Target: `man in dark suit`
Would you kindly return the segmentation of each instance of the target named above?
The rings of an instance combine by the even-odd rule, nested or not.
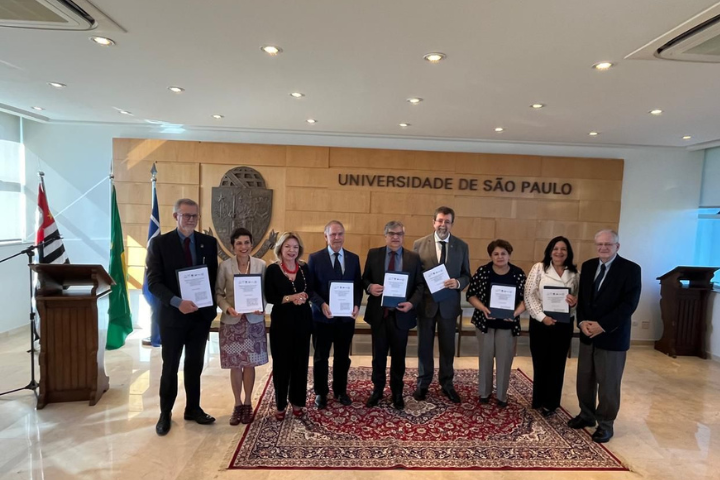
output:
[[[185,349],[184,378],[186,397],[185,419],[195,421],[200,424],[210,424],[216,420],[200,408],[200,379],[203,367],[205,349],[211,323],[217,314],[214,293],[217,274],[217,241],[212,237],[195,231],[199,217],[198,203],[189,199],[180,199],[175,203],[173,216],[177,223],[177,229],[157,237],[150,242],[146,259],[148,288],[158,301],[163,365],[160,384],[160,417],[155,429],[158,435],[167,435],[171,426],[171,416],[178,389],[178,371],[181,355]],[[203,265],[207,266],[213,303],[211,307],[199,308],[192,301],[181,298],[177,275],[179,269]]]
[[[345,230],[341,222],[332,219],[325,227],[324,236],[328,247],[310,255],[308,263],[312,311],[314,323],[313,343],[314,349],[313,369],[315,398],[315,404],[318,409],[327,408],[328,382],[328,363],[331,345],[334,351],[333,362],[333,392],[336,399],[345,406],[352,404],[352,400],[347,394],[347,386],[348,372],[351,364],[350,349],[355,327],[355,319],[358,313],[362,299],[363,290],[359,257],[355,254],[344,249]],[[330,309],[330,285],[331,281],[353,281],[353,306],[352,315],[348,317],[336,317]]]
[[[434,343],[436,324],[438,333],[439,359],[439,372],[438,379],[442,393],[455,403],[461,403],[461,398],[453,386],[456,322],[462,311],[460,306],[461,298],[460,292],[468,285],[471,275],[469,263],[469,252],[468,245],[460,239],[450,234],[455,218],[455,212],[450,207],[440,207],[435,210],[433,222],[434,233],[420,239],[414,242],[413,249],[421,258],[423,271],[427,271],[444,264],[450,278],[443,284],[448,291],[443,293],[450,296],[436,302],[427,287],[419,309],[418,328],[418,352],[419,368],[416,389],[412,396],[418,401],[425,400],[434,372]]]
[[[367,408],[376,406],[382,398],[386,380],[386,369],[388,350],[391,356],[391,369],[390,382],[393,406],[397,409],[404,409],[403,382],[408,331],[417,324],[417,308],[422,299],[424,287],[420,259],[417,254],[402,247],[405,231],[403,224],[398,221],[390,221],[384,227],[386,246],[369,250],[363,275],[363,284],[369,295],[364,318],[371,326],[373,345],[372,378],[374,389],[366,404]],[[381,305],[385,272],[405,272],[409,274],[405,297],[405,301],[399,303],[397,308],[386,308]]]
[[[568,425],[576,429],[598,425],[592,437],[595,442],[604,443],[610,440],[614,434],[613,425],[620,407],[621,382],[631,333],[631,316],[637,307],[641,291],[641,270],[640,266],[616,254],[620,246],[618,234],[611,230],[602,230],[594,236],[598,257],[584,262],[582,266],[577,311],[578,324],[581,331],[577,375],[577,393],[580,405],[580,414],[569,421]]]

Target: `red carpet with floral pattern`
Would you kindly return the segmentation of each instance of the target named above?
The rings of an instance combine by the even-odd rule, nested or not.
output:
[[[430,390],[427,401],[417,402],[412,397],[417,370],[408,368],[405,378],[405,409],[399,412],[391,406],[389,388],[377,408],[366,408],[364,403],[372,389],[371,368],[351,368],[348,392],[355,402],[347,408],[329,397],[327,410],[315,409],[312,388],[312,368],[308,385],[307,412],[304,417],[294,418],[290,411],[282,423],[275,419],[274,389],[269,379],[255,412],[255,421],[245,430],[228,468],[237,469],[390,469],[394,468],[425,469],[623,470],[627,470],[606,448],[592,442],[589,431],[572,429],[566,426],[569,415],[561,410],[547,419],[530,408],[532,381],[521,372],[514,369],[511,377],[508,408],[499,409],[493,400],[487,405],[477,403],[477,370],[456,370],[455,385],[464,402],[456,406],[443,396],[435,383]]]

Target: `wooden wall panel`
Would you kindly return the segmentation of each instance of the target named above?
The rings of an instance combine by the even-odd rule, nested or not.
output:
[[[527,271],[541,258],[548,241],[559,234],[568,237],[573,245],[578,263],[595,255],[593,235],[602,228],[618,229],[624,165],[623,160],[400,150],[217,143],[137,139],[115,139],[113,153],[115,180],[125,236],[130,288],[139,288],[142,282],[150,203],[150,167],[157,162],[161,229],[164,233],[175,227],[171,208],[178,197],[196,198],[201,206],[200,230],[214,229],[212,215],[212,190],[229,169],[239,166],[248,166],[259,171],[274,194],[271,228],[276,231],[295,230],[302,236],[308,254],[325,246],[323,228],[330,219],[342,220],[346,228],[346,247],[359,255],[363,264],[368,249],[384,245],[383,226],[390,220],[401,220],[406,226],[405,248],[411,248],[414,241],[432,232],[432,213],[439,205],[446,205],[455,209],[457,216],[452,232],[469,243],[472,272],[490,260],[485,249],[488,243],[498,237],[509,240],[515,249],[510,261]],[[386,187],[378,184],[358,186],[340,184],[340,175],[435,177],[452,179],[452,189]],[[515,183],[515,190],[505,192],[495,188],[497,179]],[[460,182],[475,181],[475,189],[460,189]],[[267,252],[265,260],[274,261],[273,252]],[[571,191],[560,191],[564,184],[571,185]],[[257,246],[266,239],[256,239]],[[536,181],[538,188],[529,188]]]

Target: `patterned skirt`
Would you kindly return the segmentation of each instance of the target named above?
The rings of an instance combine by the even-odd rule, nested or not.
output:
[[[219,331],[219,337],[221,368],[225,369],[258,366],[268,363],[268,352],[265,326],[263,322],[252,324],[243,317],[238,324],[229,324],[221,323]]]

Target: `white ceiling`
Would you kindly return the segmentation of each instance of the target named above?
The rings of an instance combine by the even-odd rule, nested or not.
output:
[[[277,0],[93,0],[95,5],[127,31],[73,32],[0,28],[0,105],[34,114],[30,106],[41,106],[50,122],[145,123],[146,118],[192,127],[434,137],[550,143],[679,146],[697,145],[720,140],[720,64],[700,64],[655,60],[624,60],[629,54],[715,4],[718,0],[606,0],[595,2],[572,0],[311,0],[299,1]],[[422,60],[423,53],[440,50],[449,57],[436,66]],[[87,39],[104,33],[118,43],[113,47],[99,47]],[[259,50],[264,43],[282,46],[284,53],[272,58]],[[618,64],[607,72],[596,72],[590,66],[604,59]],[[68,87],[59,91],[46,85],[50,80],[65,83]],[[169,85],[183,86],[185,93],[178,95],[166,90]],[[405,99],[416,96],[426,101],[412,107]],[[298,101],[288,95],[295,90],[307,95]],[[659,107],[666,113],[656,117],[646,112]],[[548,105],[537,111],[528,106],[537,102]],[[120,115],[116,109],[129,110],[134,116]],[[319,120],[315,126],[305,123],[307,117]],[[221,121],[210,117],[215,113],[225,115]],[[506,129],[500,135],[493,131],[499,125]],[[398,127],[399,122],[411,123],[409,128]],[[601,133],[596,137],[587,136],[593,130]]]

